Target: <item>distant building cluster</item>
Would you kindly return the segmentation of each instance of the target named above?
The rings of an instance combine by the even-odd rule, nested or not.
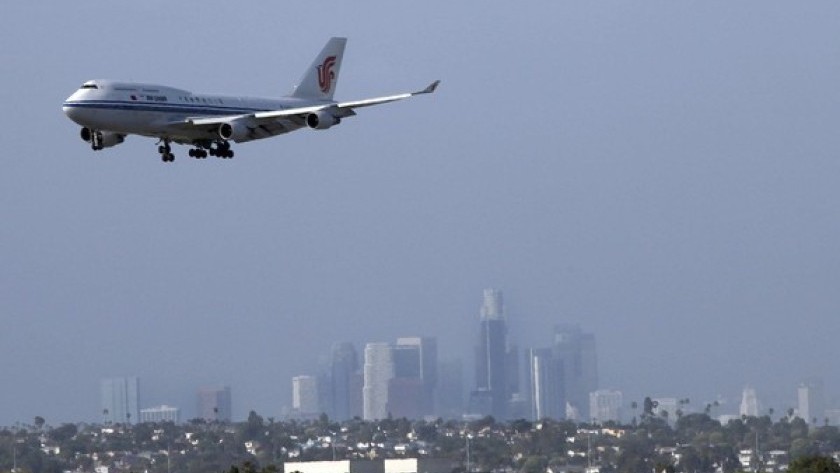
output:
[[[292,392],[293,404],[290,416],[300,418],[312,418],[324,413],[332,418],[343,420],[358,416],[367,420],[383,419],[392,416],[418,418],[435,414],[434,397],[436,391],[438,362],[436,339],[428,337],[407,337],[397,339],[395,343],[379,342],[365,345],[361,364],[354,346],[349,343],[336,344],[332,350],[329,365],[320,375],[302,375],[292,378]]]
[[[139,378],[135,376],[129,377],[118,377],[101,379],[100,383],[102,420],[104,424],[127,424],[147,422],[181,422],[181,412],[180,408],[167,405],[153,406],[140,409],[140,385]],[[229,386],[200,388],[197,392],[197,417],[209,421],[228,422],[232,420],[231,409],[231,391]]]
[[[378,420],[390,417],[416,419],[433,417],[470,419],[491,416],[498,420],[525,419],[535,420],[550,419],[602,424],[629,421],[622,392],[599,387],[595,334],[584,332],[578,325],[558,324],[552,331],[549,345],[521,350],[509,334],[509,320],[502,292],[497,289],[485,289],[478,315],[474,347],[474,384],[467,390],[462,360],[439,359],[437,339],[426,336],[402,336],[391,342],[369,342],[359,352],[352,342],[335,343],[316,374],[302,374],[292,378],[292,407],[283,411],[286,418],[313,419],[325,414],[334,420],[341,421],[357,417],[367,420]],[[132,376],[101,379],[101,416],[105,424],[147,422],[182,421],[180,408],[167,405],[141,407],[140,380]],[[775,414],[782,416],[799,417],[813,425],[840,425],[840,409],[827,407],[824,385],[820,378],[810,378],[797,386],[795,406]],[[209,422],[227,422],[232,420],[231,387],[202,387],[197,390],[196,417]],[[726,414],[724,400],[705,403],[705,413],[725,423],[730,419],[774,414],[771,409],[762,406],[755,388],[746,386],[739,402]],[[651,397],[644,413],[636,411],[640,403],[632,401],[633,417],[644,414],[659,416],[670,422],[691,411],[689,398]]]
[[[492,416],[497,419],[530,418],[536,420],[544,418],[590,420],[590,410],[603,420],[617,420],[620,415],[621,393],[616,391],[598,392],[597,356],[594,336],[573,325],[559,325],[554,328],[552,346],[521,351],[509,336],[502,291],[486,288],[480,308],[475,347],[475,385],[465,397],[463,367],[459,360],[439,360],[436,338],[430,337],[402,337],[393,342],[366,343],[360,357],[352,343],[345,342],[333,346],[328,363],[317,375],[299,375],[292,379],[292,408],[288,415],[297,418],[311,418],[324,413],[335,420],[345,420],[356,416],[369,420],[397,417],[418,418],[429,416],[451,418]]]

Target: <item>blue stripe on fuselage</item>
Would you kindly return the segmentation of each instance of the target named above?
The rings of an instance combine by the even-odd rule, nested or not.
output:
[[[228,115],[245,114],[272,110],[263,108],[254,108],[232,107],[208,105],[189,105],[166,103],[157,103],[107,100],[86,100],[84,101],[65,102],[62,107],[115,110],[122,110],[154,112],[180,113],[190,115],[194,114],[207,115]]]

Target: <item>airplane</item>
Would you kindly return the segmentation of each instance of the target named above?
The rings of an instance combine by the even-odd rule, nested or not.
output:
[[[279,99],[253,98],[197,94],[181,89],[160,85],[100,80],[87,81],[63,103],[63,112],[73,121],[82,126],[80,137],[96,151],[123,143],[127,134],[158,138],[158,151],[163,162],[174,162],[171,143],[192,146],[188,155],[201,160],[209,155],[229,159],[235,155],[229,142],[241,143],[276,136],[304,128],[324,130],[341,123],[342,119],[356,115],[355,109],[396,101],[423,94],[433,93],[441,81],[436,81],[419,91],[353,101],[339,102],[333,100],[347,38],[333,37],[327,43],[290,94]]]

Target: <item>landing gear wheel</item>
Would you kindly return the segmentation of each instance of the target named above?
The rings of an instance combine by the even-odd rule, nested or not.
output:
[[[230,149],[231,145],[228,141],[215,141],[215,147],[209,147],[209,155],[218,157],[224,159],[229,159],[234,156],[234,152]]]
[[[171,151],[170,142],[167,138],[162,140],[163,144],[158,147],[158,151],[161,156],[163,162],[174,162],[174,155]]]
[[[198,159],[202,159],[206,158],[207,154],[207,152],[203,149],[199,148],[189,149],[189,156]]]

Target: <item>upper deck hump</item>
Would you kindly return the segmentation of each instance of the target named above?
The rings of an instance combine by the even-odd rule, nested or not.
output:
[[[107,91],[117,91],[147,93],[171,94],[178,95],[191,95],[191,92],[183,89],[157,84],[117,81],[105,79],[98,79],[85,82],[81,88],[94,88]]]

